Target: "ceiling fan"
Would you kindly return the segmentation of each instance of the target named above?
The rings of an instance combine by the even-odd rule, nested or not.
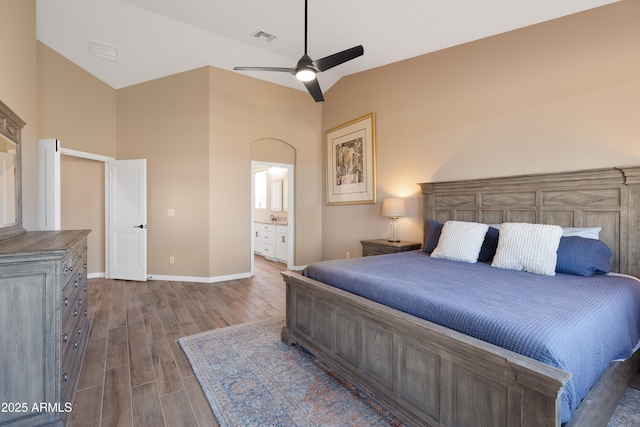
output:
[[[233,70],[246,71],[266,71],[287,72],[295,75],[297,79],[303,82],[309,92],[316,102],[320,102],[324,101],[323,94],[316,77],[317,74],[344,63],[364,54],[363,46],[361,45],[333,54],[317,60],[312,60],[307,54],[307,0],[305,0],[305,23],[304,46],[304,54],[293,68],[275,67],[234,67]]]

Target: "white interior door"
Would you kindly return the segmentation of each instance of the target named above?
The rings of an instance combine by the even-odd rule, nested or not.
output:
[[[144,281],[147,279],[147,270],[146,177],[146,159],[120,160],[109,161],[106,181],[108,198],[107,209],[107,234],[106,238],[108,255],[108,262],[106,274],[107,278]]]

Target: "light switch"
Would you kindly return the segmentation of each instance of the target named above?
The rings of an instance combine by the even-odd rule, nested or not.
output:
[[[167,216],[172,217],[176,216],[175,215],[175,210],[173,209],[168,209],[167,212]]]

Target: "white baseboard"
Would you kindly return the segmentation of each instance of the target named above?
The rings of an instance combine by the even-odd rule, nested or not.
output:
[[[189,276],[158,275],[150,274],[148,275],[147,280],[170,281],[188,282],[207,283],[213,283],[225,281],[242,279],[251,277],[251,273],[247,272],[245,273],[241,273],[229,275],[209,277]],[[105,278],[106,276],[105,272],[99,272],[95,273],[90,273],[87,275],[88,279],[97,278]],[[295,266],[290,270],[295,271],[303,271],[306,266]]]
[[[243,273],[221,276],[208,277],[188,276],[157,275],[149,274],[148,276],[148,280],[169,281],[189,282],[206,283],[213,283],[232,280],[242,279],[251,277],[251,273],[247,272]]]

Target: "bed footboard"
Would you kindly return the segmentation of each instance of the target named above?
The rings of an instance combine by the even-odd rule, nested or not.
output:
[[[298,343],[411,425],[446,426],[560,426],[560,393],[571,374],[482,341],[332,287],[292,272],[283,274],[286,284],[286,324],[282,331],[282,340],[288,344]]]

